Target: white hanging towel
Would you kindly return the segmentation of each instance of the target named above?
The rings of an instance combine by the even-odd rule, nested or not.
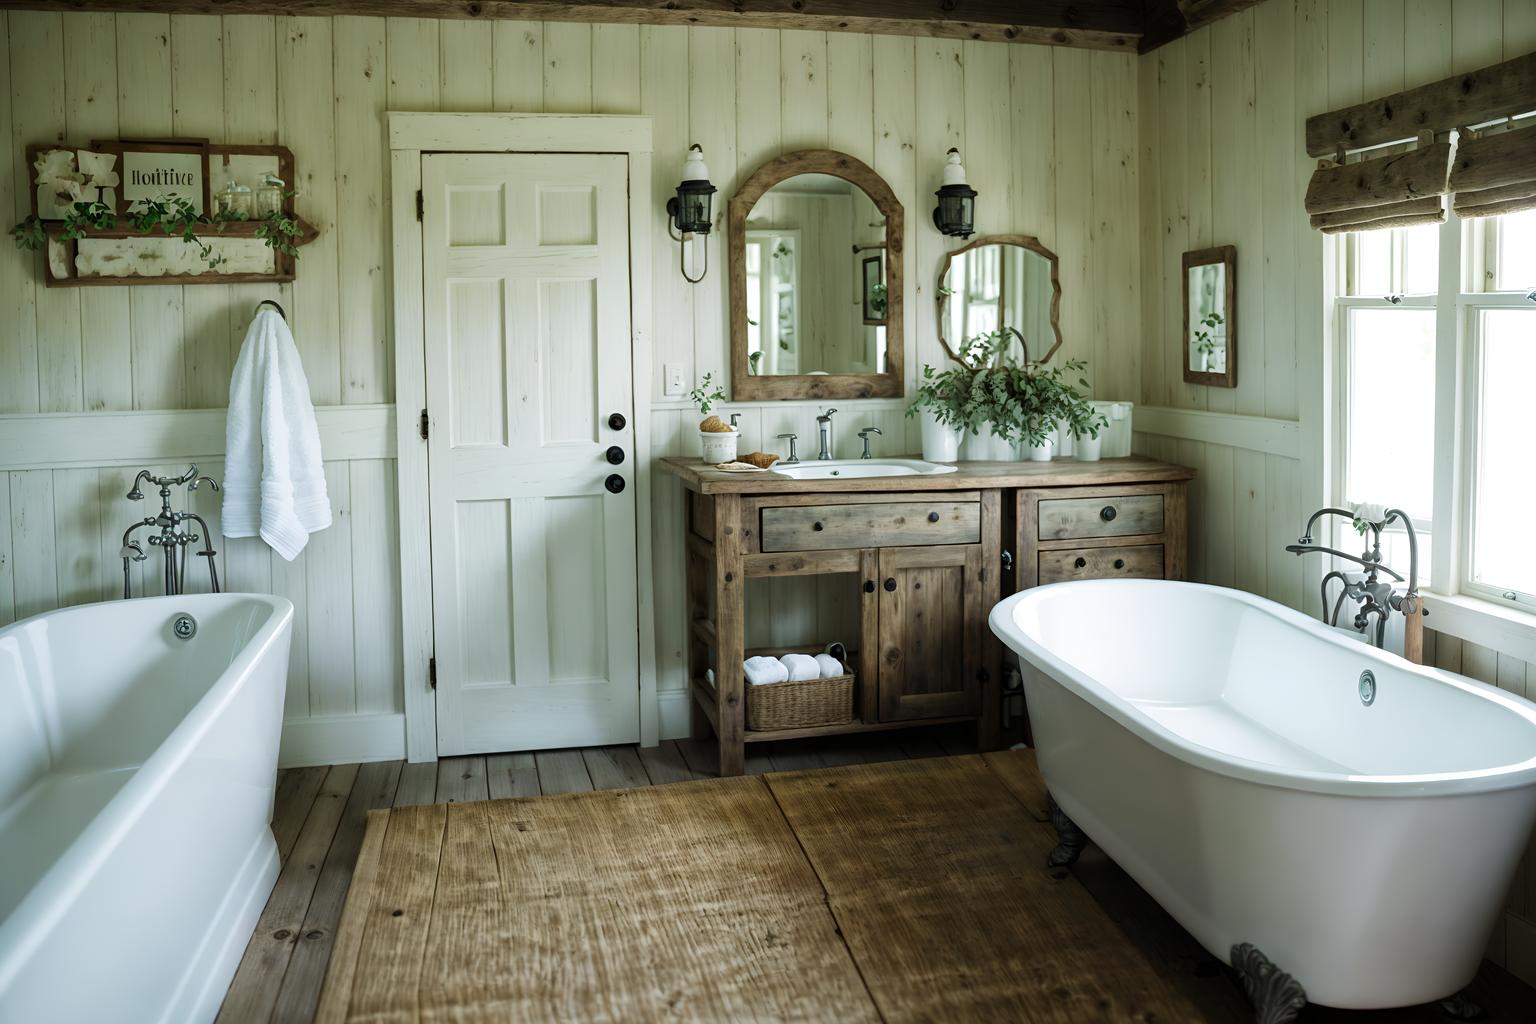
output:
[[[222,533],[227,537],[259,536],[285,560],[291,561],[304,549],[310,534],[331,526],[332,513],[325,482],[317,424],[302,364],[286,321],[276,310],[264,306],[258,311],[249,328],[232,375],[227,416]]]

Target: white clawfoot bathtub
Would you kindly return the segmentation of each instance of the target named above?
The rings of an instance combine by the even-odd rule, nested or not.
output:
[[[270,823],[293,606],[281,597],[229,594],[157,598],[90,605],[43,614],[0,630],[0,1021],[212,1022],[279,869]],[[176,620],[186,614],[197,624],[191,639],[177,637]]]
[[[1116,580],[1065,583],[1022,592],[996,605],[989,619],[994,632],[1026,662],[1026,695],[1042,776],[1059,807],[1211,952],[1226,962],[1236,944],[1251,943],[1301,984],[1310,1002],[1355,1009],[1409,1006],[1449,997],[1471,982],[1536,818],[1536,706],[1501,692],[1361,645],[1284,606],[1238,591],[1179,582]],[[1374,703],[1363,703],[1361,676],[1368,669],[1375,679]]]

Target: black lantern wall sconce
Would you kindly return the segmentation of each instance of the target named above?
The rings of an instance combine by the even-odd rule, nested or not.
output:
[[[669,218],[668,233],[680,243],[680,272],[689,283],[699,283],[708,273],[708,246],[704,247],[704,266],[698,278],[689,276],[687,269],[687,251],[686,240],[689,235],[708,235],[712,225],[712,195],[718,190],[709,180],[708,170],[700,146],[694,143],[689,150],[675,197],[668,200],[666,207]]]
[[[974,231],[974,211],[977,192],[966,184],[965,173],[958,150],[952,147],[948,152],[942,178],[942,186],[935,192],[938,202],[933,214],[934,225],[943,235],[964,238],[970,237]]]

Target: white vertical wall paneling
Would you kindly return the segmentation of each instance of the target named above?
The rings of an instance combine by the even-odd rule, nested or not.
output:
[[[639,25],[592,25],[592,109],[594,113],[615,114],[640,114],[640,46]],[[729,30],[717,30],[723,34],[729,47]]]
[[[12,511],[11,502],[11,474],[0,472],[0,625],[8,624],[16,618],[15,602]]]
[[[332,526],[312,536],[304,552],[308,646],[309,708],[312,715],[337,715],[354,713],[356,704],[353,598],[356,588],[352,559],[352,505],[349,468],[347,463],[327,462],[324,467],[326,486],[332,508]]]
[[[440,102],[443,110],[477,112],[493,109],[493,35],[483,23],[471,20],[445,20],[439,23],[440,67]]]
[[[905,225],[904,251],[908,276],[915,285],[921,282],[922,268],[915,260],[914,240],[924,228],[922,220],[926,212],[917,187],[915,141],[915,44],[912,38],[881,36],[872,39],[872,69],[873,165],[903,204]],[[921,369],[915,345],[918,320],[932,313],[916,288],[911,286],[904,308],[903,330],[906,341],[905,377],[907,394],[913,392]],[[917,451],[920,437],[916,421],[909,421],[905,448]]]
[[[687,29],[642,25],[642,112],[655,118],[653,141],[653,268],[653,307],[664,319],[655,335],[652,364],[653,399],[664,400],[664,374],[666,365],[682,366],[685,380],[694,380],[692,303],[695,292],[678,274],[679,245],[668,233],[665,203],[675,193],[689,141],[687,137],[689,100]],[[722,205],[729,196],[722,194],[715,197]],[[715,274],[724,273],[723,268],[715,268]]]
[[[707,251],[709,275],[727,275],[725,240],[725,213],[728,199],[741,181],[737,166],[735,113],[736,61],[734,30],[714,27],[689,27],[688,32],[688,143],[702,146],[716,188],[713,231],[705,238],[692,243],[691,252]],[[727,291],[707,284],[690,288],[693,299],[693,363],[698,377],[709,372],[718,383],[730,380],[727,348],[719,342],[729,334]],[[676,180],[662,180],[660,187],[676,188]],[[657,277],[668,276],[663,265]]]
[[[535,112],[543,109],[543,26],[541,22],[497,21],[492,28],[494,61],[493,84],[493,105],[499,111]]]
[[[29,259],[18,256],[0,261],[0,312],[10,332],[11,343],[0,347],[0,412],[24,412],[37,410],[37,361],[36,312],[33,300],[33,284],[40,269],[41,256]],[[13,171],[0,175],[0,211],[11,211],[18,221],[30,211],[31,195],[23,151],[26,140],[16,135],[13,109],[15,105],[11,89],[7,87],[0,96],[0,139],[11,146],[11,155],[0,166],[11,166]],[[16,36],[18,21],[26,16],[20,12],[0,13],[7,35],[4,46],[0,46],[0,72],[8,87],[13,75],[13,51],[20,43]]]
[[[1094,385],[1100,368],[1093,365],[1094,351],[1092,331],[1094,323],[1090,251],[1093,217],[1093,152],[1091,131],[1082,130],[1092,124],[1092,56],[1086,51],[1062,49],[1052,54],[1056,108],[1055,125],[1057,226],[1055,251],[1058,256],[1062,296],[1059,315],[1064,344],[1055,358],[1089,360],[1084,378]]]
[[[24,162],[23,146],[27,143],[57,141],[66,138],[63,27],[59,14],[16,12],[12,17],[12,113],[17,163]],[[35,408],[43,412],[79,410],[80,400],[80,333],[78,297],[68,291],[45,288],[41,276],[42,254],[31,258],[38,270],[32,287],[38,338],[47,340],[35,348],[37,371]],[[30,175],[20,180],[31,182]]]
[[[544,91],[543,108],[547,112],[570,113],[592,113],[592,87],[593,71],[591,42],[592,26],[578,23],[550,22],[543,26]]]
[[[387,107],[386,55],[387,51],[386,23],[383,18],[345,17],[335,19],[333,27],[336,154],[336,234],[340,323],[341,400],[345,403],[372,403],[392,401],[393,393],[387,305],[387,185],[382,115]]]

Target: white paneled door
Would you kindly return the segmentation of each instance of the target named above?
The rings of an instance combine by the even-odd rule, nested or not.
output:
[[[440,755],[636,742],[640,738],[629,270],[627,157],[620,155],[546,154],[441,154],[422,157],[426,376],[431,428],[428,442],[438,745]]]

